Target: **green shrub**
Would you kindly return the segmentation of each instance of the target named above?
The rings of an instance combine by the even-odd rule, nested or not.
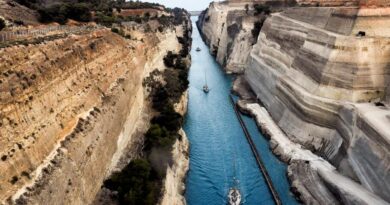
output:
[[[252,32],[252,35],[254,39],[254,44],[256,43],[262,27],[264,23],[264,20],[260,21],[258,21],[254,23],[254,26],[251,32]]]
[[[46,7],[38,9],[38,11],[40,15],[40,21],[43,22],[57,22],[62,24],[66,23],[67,19],[72,19],[77,21],[86,22],[90,21],[91,19],[91,14],[89,5],[85,3],[64,3],[60,4],[56,4]]]
[[[160,113],[160,115],[153,118],[151,122],[159,125],[166,128],[166,129],[172,133],[174,133],[178,131],[181,126],[182,122],[182,116],[178,113],[176,112],[172,109],[167,109]]]
[[[136,23],[141,24],[142,22],[142,18],[140,16],[136,16],[134,20]]]
[[[0,18],[0,31],[6,27],[6,24],[4,19]]]
[[[269,15],[271,12],[270,7],[266,5],[255,4],[254,7],[255,11],[255,15],[259,15],[263,13],[266,15]]]
[[[169,102],[168,96],[169,97],[167,90],[161,85],[159,85],[155,87],[151,93],[152,99],[152,106],[154,110],[160,111],[164,110]]]
[[[157,124],[152,124],[149,129],[146,133],[145,135],[146,139],[146,147],[147,147],[151,148],[152,146],[150,145],[155,144],[153,143],[157,141],[161,138],[164,138],[168,136],[168,132],[166,128],[161,126]]]
[[[115,33],[119,33],[119,29],[117,28],[111,28],[111,31]]]
[[[105,14],[102,12],[97,12],[95,19],[96,22],[106,26],[111,26],[112,24],[117,22],[118,21],[116,17],[112,16],[109,16]]]
[[[91,21],[91,14],[90,7],[88,4],[84,3],[77,3],[75,4],[70,4],[70,9],[68,12],[67,16],[68,18],[83,22],[87,22]]]
[[[109,179],[104,182],[104,186],[109,189],[118,192],[118,196],[120,204],[156,204],[158,199],[161,187],[160,178],[155,170],[151,166],[149,162],[145,159],[137,159],[130,162],[121,172],[113,174],[110,179]]]
[[[171,51],[168,51],[167,55],[165,56],[163,60],[166,67],[167,66],[169,68],[170,68],[174,67],[175,63],[175,59],[177,58],[177,54],[175,54]]]

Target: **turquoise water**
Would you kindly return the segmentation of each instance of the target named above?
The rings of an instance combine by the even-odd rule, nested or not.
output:
[[[194,28],[193,35],[193,44],[191,53],[192,59],[192,64],[189,75],[190,82],[188,112],[185,119],[184,129],[190,141],[190,166],[186,183],[186,200],[189,205],[221,205],[227,203],[227,194],[229,189],[233,184],[233,176],[239,180],[239,188],[241,192],[243,204],[260,204],[265,205],[274,204],[272,196],[260,171],[235,114],[229,99],[232,77],[225,74],[208,51],[207,47],[202,40],[195,25],[196,17],[192,18]],[[270,152],[267,141],[259,132],[253,119],[242,116],[273,181],[283,204],[298,204],[289,191],[289,185],[286,175],[286,165],[281,162]],[[211,91],[207,94],[203,93],[202,88],[205,82],[205,71],[207,75],[207,81]],[[202,48],[201,52],[194,51],[197,47]]]

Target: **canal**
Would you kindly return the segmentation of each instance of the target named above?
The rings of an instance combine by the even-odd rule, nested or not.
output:
[[[192,17],[193,27],[193,43],[191,52],[192,60],[189,76],[190,85],[188,110],[185,120],[184,129],[190,141],[190,167],[186,181],[186,190],[185,197],[189,205],[222,205],[227,203],[227,195],[230,187],[234,185],[233,180],[235,176],[239,182],[238,187],[241,192],[243,204],[259,204],[266,205],[274,203],[271,193],[258,167],[229,99],[233,76],[225,74],[221,68],[209,53],[208,48],[202,40],[195,24],[197,17]],[[298,204],[289,190],[289,184],[286,174],[286,165],[277,159],[269,149],[268,141],[259,132],[253,119],[242,115],[245,123],[273,182],[283,204]],[[207,95],[201,90],[205,82],[205,72],[210,91]],[[194,51],[197,47],[201,48],[200,52]]]

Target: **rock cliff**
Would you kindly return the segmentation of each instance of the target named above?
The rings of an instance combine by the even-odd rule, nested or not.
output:
[[[143,139],[141,134],[148,129],[150,108],[142,83],[144,78],[157,67],[164,67],[162,59],[168,50],[176,50],[181,48],[177,38],[181,25],[158,32],[148,32],[140,23],[125,31],[130,37],[125,38],[105,28],[100,27],[26,45],[9,46],[0,50],[0,186],[0,203],[57,204],[91,204],[101,187],[103,181],[111,172],[117,168],[124,155],[129,159],[136,157],[142,148]]]
[[[268,1],[259,2],[271,7],[272,14],[266,17],[246,10],[246,4],[253,5],[251,1],[232,1],[220,3],[214,3],[200,16],[199,27],[212,52],[216,54],[217,59],[226,69],[244,72],[245,78],[261,103],[277,125],[286,135],[289,141],[297,144],[304,149],[329,162],[336,169],[339,176],[356,183],[335,184],[326,180],[315,167],[305,168],[288,157],[283,160],[289,161],[289,175],[294,189],[301,194],[301,198],[305,203],[326,204],[330,201],[348,204],[367,204],[367,200],[356,200],[357,195],[362,192],[353,190],[365,190],[379,199],[378,204],[390,201],[390,177],[389,173],[390,147],[390,120],[389,95],[390,32],[387,26],[390,22],[390,10],[388,1],[293,1],[294,8],[282,0],[275,6]],[[256,21],[261,22],[261,31],[257,39],[248,31],[253,29]],[[232,36],[226,27],[230,27],[236,23],[238,28]],[[280,142],[271,147],[276,153]],[[235,63],[236,59],[243,60],[239,67]],[[353,187],[347,195],[345,190]],[[239,16],[235,19],[230,16]]]

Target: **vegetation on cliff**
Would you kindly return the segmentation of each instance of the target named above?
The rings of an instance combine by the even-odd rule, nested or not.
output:
[[[253,6],[255,11],[254,15],[261,15],[259,14],[269,15],[271,12],[270,7],[268,5],[258,4],[254,4]]]
[[[57,4],[47,7],[37,9],[40,15],[40,21],[45,23],[48,22],[57,22],[62,24],[66,23],[67,19],[71,19],[83,22],[88,22],[92,20],[91,10],[90,9],[90,5],[86,3],[65,3],[61,4]]]
[[[121,172],[113,174],[110,179],[105,181],[104,186],[110,189],[118,191],[119,200],[121,204],[141,204],[150,205],[155,204],[158,199],[161,184],[159,184],[160,178],[155,170],[151,168],[150,163],[145,159],[136,159],[131,162]]]
[[[5,20],[2,18],[0,18],[0,31],[6,27]]]
[[[271,12],[271,10],[269,6],[260,4],[254,4],[253,7],[255,11],[254,14],[256,16],[260,16],[258,20],[254,23],[254,26],[251,32],[252,32],[253,40],[254,38],[252,45],[253,43],[253,45],[257,43],[257,40],[260,33],[262,27],[266,18]]]
[[[119,22],[122,20],[129,20],[116,15],[115,11],[119,12],[123,9],[160,9],[164,7],[156,3],[143,2],[135,1],[137,2],[131,1],[127,2],[123,0],[103,0],[99,1],[87,0],[79,0],[75,2],[67,0],[59,0],[55,1],[50,4],[46,4],[40,1],[36,0],[17,0],[17,2],[30,8],[38,11],[40,15],[40,21],[44,23],[51,22],[57,22],[62,24],[66,23],[68,19],[72,19],[78,21],[84,22],[88,22],[93,20],[99,23],[107,24],[111,25],[113,23]],[[139,16],[138,17],[132,20],[139,20]]]
[[[161,192],[163,179],[164,179],[167,166],[172,163],[171,149],[176,139],[182,139],[178,133],[183,121],[183,116],[174,110],[174,104],[179,102],[182,95],[188,88],[189,53],[189,49],[191,42],[190,31],[188,27],[189,23],[184,10],[178,9],[173,9],[174,18],[170,19],[170,22],[176,25],[184,24],[184,36],[177,39],[182,46],[181,51],[177,54],[173,52],[169,51],[164,58],[164,64],[168,68],[161,72],[157,70],[153,71],[150,76],[144,79],[143,85],[149,93],[149,97],[151,100],[152,108],[158,113],[151,119],[151,126],[145,134],[145,138],[143,154],[144,157],[133,161],[120,172],[112,175],[112,177],[105,181],[104,186],[109,189],[117,192],[118,199],[121,204],[156,204],[159,199]]]

